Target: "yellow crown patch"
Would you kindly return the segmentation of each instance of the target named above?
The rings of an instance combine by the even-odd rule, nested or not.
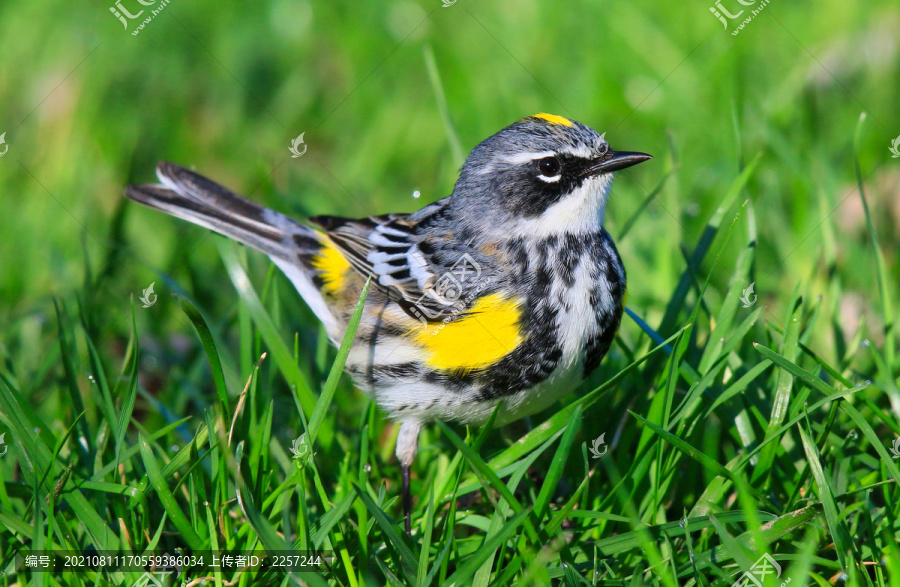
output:
[[[573,126],[572,121],[564,117],[556,115],[544,113],[539,113],[532,116],[532,118],[537,118],[542,119],[552,124],[563,125],[561,126],[571,127]]]

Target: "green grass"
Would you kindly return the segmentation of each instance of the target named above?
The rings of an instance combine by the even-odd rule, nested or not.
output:
[[[784,569],[775,585],[900,586],[900,461],[889,451],[900,430],[896,318],[900,173],[887,148],[900,130],[896,2],[798,4],[775,0],[735,38],[723,29],[704,4],[625,2],[466,2],[333,3],[279,0],[256,5],[226,0],[213,6],[175,0],[135,38],[102,5],[14,0],[0,7],[0,123],[10,150],[0,160],[5,215],[0,228],[0,426],[9,451],[0,458],[0,585],[132,585],[140,572],[26,574],[14,568],[13,555],[46,549],[156,551],[316,549],[334,553],[328,571],[291,576],[217,571],[206,585],[730,585],[766,552]],[[461,157],[478,141],[521,116],[543,111],[570,116],[605,132],[614,147],[651,152],[655,160],[618,175],[606,220],[628,269],[630,312],[609,355],[585,384],[543,414],[500,428],[433,424],[424,428],[413,472],[413,535],[404,535],[394,441],[398,429],[340,371],[347,350],[335,351],[288,281],[264,257],[197,228],[124,202],[122,186],[150,180],[157,159],[186,163],[267,205],[299,217],[323,213],[357,216],[416,208],[450,192]],[[310,151],[292,160],[286,147],[303,131]],[[197,584],[206,573],[190,570],[164,584]],[[159,299],[147,309],[136,298],[153,281]],[[599,460],[587,449],[603,433],[610,450]],[[740,298],[752,282],[759,300],[747,309]]]

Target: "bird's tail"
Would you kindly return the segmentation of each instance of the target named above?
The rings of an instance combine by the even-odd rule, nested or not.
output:
[[[285,273],[314,312],[330,331],[335,324],[335,319],[316,285],[310,262],[321,252],[323,245],[322,237],[311,229],[276,211],[263,207],[192,171],[169,162],[160,162],[156,171],[161,184],[129,185],[124,192],[126,197],[154,209],[207,228],[266,253]]]
[[[315,232],[280,213],[263,207],[233,192],[198,173],[168,162],[161,162],[156,169],[161,184],[148,184],[127,186],[124,196],[147,206],[207,228],[264,252],[269,255],[296,261],[298,254],[308,253],[313,254],[321,248],[321,243]]]

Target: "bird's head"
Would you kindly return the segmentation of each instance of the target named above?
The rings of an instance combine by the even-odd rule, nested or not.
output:
[[[473,149],[462,168],[452,196],[453,217],[466,224],[473,232],[502,233],[509,236],[546,236],[555,234],[595,231],[601,227],[613,172],[652,158],[644,153],[611,150],[603,135],[583,124],[557,115],[537,114],[518,121],[488,138]]]

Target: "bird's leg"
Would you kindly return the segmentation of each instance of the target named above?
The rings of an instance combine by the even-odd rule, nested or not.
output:
[[[405,530],[407,535],[411,535],[411,511],[412,505],[410,487],[410,467],[407,465],[401,465],[402,471],[402,497],[405,520]]]
[[[417,420],[403,420],[397,438],[395,453],[401,465],[402,475],[402,498],[405,517],[405,530],[407,534],[411,534],[411,513],[412,503],[409,480],[410,467],[416,455],[418,446],[418,436],[421,426],[421,422]]]

